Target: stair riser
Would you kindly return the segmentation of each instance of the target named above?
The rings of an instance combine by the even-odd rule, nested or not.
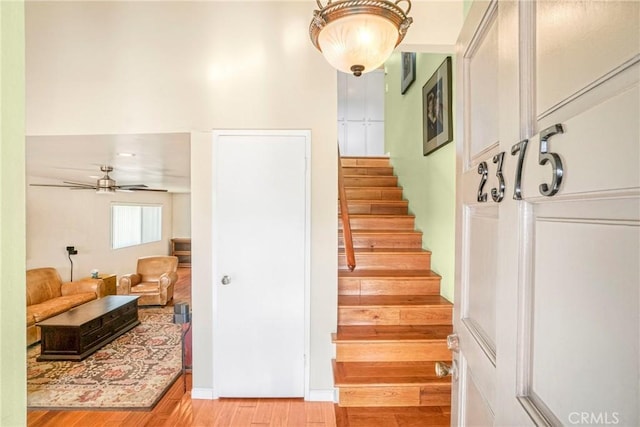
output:
[[[353,187],[351,188],[345,188],[346,194],[348,200],[402,200],[402,189],[397,187],[379,188],[375,189],[369,188],[363,188]]]
[[[430,258],[431,254],[428,252],[402,253],[368,252],[366,253],[356,253],[356,264],[358,269],[383,270],[430,270]],[[345,254],[339,254],[338,269],[347,269]]]
[[[422,235],[419,233],[405,233],[395,234],[391,233],[377,234],[374,233],[360,234],[356,231],[352,233],[352,237],[354,248],[403,248],[420,249],[422,245]],[[344,248],[344,241],[342,233],[341,231],[339,234],[339,248]]]
[[[348,202],[349,214],[369,214],[378,215],[382,214],[405,215],[408,213],[408,206],[406,202],[402,203],[385,203],[384,201],[374,202],[363,202],[352,201]],[[339,207],[338,211],[341,212],[340,205],[338,205]]]
[[[357,166],[380,167],[389,167],[389,158],[357,158],[341,157],[341,162],[342,166],[349,166],[353,167]]]
[[[344,407],[386,407],[409,406],[449,406],[451,403],[451,385],[434,385],[432,386],[390,386],[368,387],[339,387],[339,406]]]
[[[451,351],[447,349],[446,343],[444,340],[440,342],[422,342],[416,343],[397,341],[399,342],[386,342],[382,343],[373,341],[353,343],[354,342],[344,343],[338,342],[336,345],[336,361],[341,362],[398,362],[429,361],[450,361],[452,356]]]
[[[382,217],[374,217],[370,218],[364,217],[362,218],[350,217],[350,223],[352,230],[414,230],[414,217],[392,217],[388,218]],[[342,230],[342,220],[338,219],[339,230]]]
[[[372,307],[368,308],[350,307],[338,307],[338,325],[450,325],[452,321],[452,306],[436,307],[423,306],[409,307]]]
[[[356,166],[343,166],[342,170],[344,175],[350,175],[373,176],[393,176],[393,168],[391,167],[372,166],[368,167]]]
[[[397,177],[393,176],[346,176],[343,178],[344,186],[347,187],[397,187]]]
[[[339,295],[440,295],[440,278],[426,279],[361,279],[339,278],[338,284]]]

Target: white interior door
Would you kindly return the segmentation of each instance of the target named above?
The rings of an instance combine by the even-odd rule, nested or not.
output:
[[[305,293],[308,286],[308,184],[307,161],[310,139],[309,131],[262,131],[248,132],[214,131],[214,250],[215,322],[213,326],[214,340],[214,381],[216,394],[220,397],[303,397],[305,389]]]
[[[455,357],[460,369],[452,408],[454,425],[640,425],[640,268],[640,143],[640,87],[640,2],[542,1],[538,2],[474,2],[463,31],[457,61],[459,91],[458,137],[462,142],[458,161],[457,230],[459,265],[457,269],[455,327],[461,347]]]
[[[384,156],[384,105],[385,87],[383,70],[375,70],[358,77],[344,73],[338,72],[338,140],[341,154],[347,156]]]

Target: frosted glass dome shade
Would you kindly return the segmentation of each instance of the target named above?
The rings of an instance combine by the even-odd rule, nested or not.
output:
[[[327,61],[334,67],[342,72],[358,74],[359,67],[363,68],[360,72],[364,73],[372,71],[382,65],[386,59],[390,56],[398,41],[398,30],[392,22],[385,18],[374,15],[361,14],[348,16],[341,18],[329,23],[323,28],[318,36],[318,44]]]

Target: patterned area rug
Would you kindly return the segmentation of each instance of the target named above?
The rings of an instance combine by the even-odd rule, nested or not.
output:
[[[160,399],[164,393],[182,373],[181,326],[172,323],[172,312],[170,308],[139,308],[139,317],[141,324],[105,346],[81,362],[61,361],[49,361],[37,362],[36,358],[40,353],[40,345],[35,345],[27,350],[27,406],[31,409],[151,409]]]

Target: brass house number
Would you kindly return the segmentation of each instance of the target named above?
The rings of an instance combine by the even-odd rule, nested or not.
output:
[[[540,132],[540,141],[538,161],[539,165],[543,165],[550,164],[552,171],[551,182],[539,184],[539,189],[540,193],[545,196],[554,196],[559,190],[562,182],[563,174],[563,164],[560,156],[556,153],[550,151],[549,144],[550,138],[557,134],[564,133],[564,129],[562,124],[556,124]],[[528,143],[528,139],[524,139],[511,147],[511,156],[518,155],[514,183],[513,199],[518,200],[522,200],[522,171]],[[492,162],[497,165],[496,175],[498,182],[497,188],[491,188],[491,197],[493,201],[498,203],[503,200],[506,186],[504,177],[502,172],[505,153],[504,150],[493,157]],[[478,186],[477,202],[488,202],[488,195],[484,189],[488,179],[489,173],[488,163],[484,161],[478,165],[478,174],[481,175],[480,182]]]

